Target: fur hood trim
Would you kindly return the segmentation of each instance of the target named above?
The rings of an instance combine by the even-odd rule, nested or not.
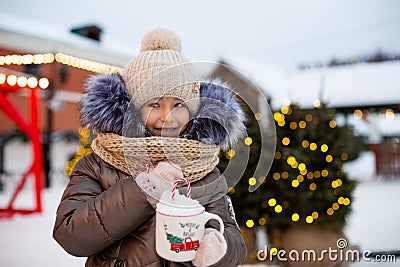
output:
[[[96,134],[101,133],[114,133],[120,135],[131,137],[144,137],[146,134],[146,129],[144,123],[141,118],[140,113],[134,105],[130,103],[130,99],[123,80],[119,74],[101,74],[93,76],[87,81],[86,86],[87,91],[84,94],[79,106],[79,117],[81,125],[87,128]],[[186,138],[199,141],[208,144],[215,144],[226,150],[233,146],[245,133],[246,129],[244,125],[245,117],[243,110],[238,101],[236,94],[226,85],[217,80],[211,81],[201,82],[200,87],[200,105],[197,113],[190,123],[187,130],[182,136]],[[126,125],[135,125],[135,127],[124,128],[124,120]]]

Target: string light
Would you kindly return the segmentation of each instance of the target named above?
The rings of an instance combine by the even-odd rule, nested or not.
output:
[[[260,119],[261,121],[262,117],[261,113],[258,112],[254,114],[255,119],[259,121]]]
[[[249,228],[250,228],[254,227],[254,221],[250,219],[251,220],[247,220],[246,222],[246,226]]]
[[[283,209],[281,205],[276,205],[274,209],[276,213],[281,213]]]
[[[297,222],[300,218],[299,214],[298,213],[294,213],[293,215],[292,213],[292,221]]]
[[[0,65],[18,65],[41,64],[50,64],[55,61],[59,63],[86,70],[98,73],[120,73],[122,69],[119,67],[88,60],[60,53],[54,54],[49,53],[45,54],[41,54],[11,55],[0,56]]]
[[[250,178],[249,178],[248,182],[250,186],[252,186],[256,185],[257,181],[256,178],[252,177]]]
[[[226,158],[229,159],[233,158],[234,157],[236,153],[234,149],[230,149],[226,154]]]
[[[17,76],[13,74],[7,75],[3,73],[0,73],[0,84],[5,84],[6,82],[9,86],[13,87],[17,86],[20,88],[26,88],[28,87],[33,89],[38,87],[42,89],[46,89],[49,85],[49,82],[47,78],[40,78],[39,80],[35,77]]]
[[[246,137],[244,141],[244,143],[248,146],[250,146],[252,143],[252,138],[250,137]]]
[[[321,105],[321,104],[320,100],[314,100],[313,102],[313,106],[316,108],[320,107]]]
[[[389,120],[394,120],[394,111],[391,109],[387,109],[385,113],[386,115],[386,119]]]
[[[358,109],[353,112],[354,118],[358,120],[362,118],[363,114],[361,110]]]
[[[304,129],[306,126],[307,125],[305,121],[300,121],[298,125],[299,125],[299,128]]]
[[[329,147],[325,144],[323,144],[320,149],[321,149],[322,152],[327,152],[328,148]]]
[[[282,139],[282,144],[286,146],[290,144],[290,139],[287,137],[286,137]]]

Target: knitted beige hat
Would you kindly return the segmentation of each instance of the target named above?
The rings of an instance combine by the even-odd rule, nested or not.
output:
[[[136,107],[140,108],[144,103],[151,99],[164,96],[175,97],[184,100],[188,106],[191,115],[196,114],[199,104],[199,84],[196,79],[192,64],[181,55],[181,42],[178,36],[174,33],[165,29],[156,29],[147,33],[143,38],[139,55],[128,63],[121,73],[129,93]]]

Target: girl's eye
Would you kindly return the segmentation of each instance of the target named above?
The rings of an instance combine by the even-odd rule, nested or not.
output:
[[[177,103],[173,106],[176,108],[178,108],[185,107],[184,103]]]
[[[160,107],[159,106],[159,104],[157,103],[149,103],[148,106],[154,108]]]

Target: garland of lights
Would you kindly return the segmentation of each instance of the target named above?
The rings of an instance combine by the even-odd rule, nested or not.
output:
[[[32,89],[36,88],[39,86],[40,89],[47,89],[49,85],[49,80],[46,78],[41,78],[37,79],[36,77],[18,76],[17,76],[13,74],[9,75],[2,73],[0,73],[0,85],[4,85],[7,84],[12,87],[15,88],[24,88],[28,87]]]
[[[10,55],[0,56],[0,65],[18,65],[41,64],[49,64],[55,62],[62,64],[89,71],[97,73],[120,73],[121,69],[120,67],[109,65],[72,56],[61,53],[54,54],[50,53],[42,54]]]

